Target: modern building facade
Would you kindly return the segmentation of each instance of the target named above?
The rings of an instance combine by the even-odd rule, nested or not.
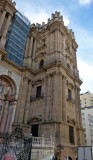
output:
[[[93,106],[93,93],[91,93],[88,91],[82,94],[80,94],[80,102],[81,108],[85,108],[91,106]]]
[[[91,146],[93,146],[93,106],[91,107],[86,107],[81,109],[82,121],[83,128],[85,129],[85,139],[86,145]]]
[[[21,67],[22,67],[23,63],[24,52],[25,52],[26,41],[30,26],[30,23],[28,19],[19,12],[16,12],[13,17],[12,22],[7,33],[6,41],[5,50],[8,52],[7,57],[9,60],[13,62],[17,65]]]
[[[84,145],[84,138],[83,134],[84,130],[83,130],[81,121],[80,98],[80,86],[82,82],[79,77],[77,66],[77,62],[76,51],[78,46],[75,40],[73,31],[68,29],[64,26],[63,18],[59,12],[55,12],[49,20],[47,24],[42,23],[42,25],[38,24],[32,24],[30,30],[27,41],[24,60],[24,66],[21,83],[19,95],[18,105],[16,111],[14,125],[20,124],[27,133],[31,132],[33,136],[38,137],[44,136],[45,137],[49,137],[51,136],[55,138],[55,152],[59,158],[59,159],[63,160],[66,155],[71,155],[75,160],[77,152],[77,145]]]

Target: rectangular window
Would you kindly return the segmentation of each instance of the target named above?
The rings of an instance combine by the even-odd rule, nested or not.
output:
[[[41,86],[38,86],[37,89],[36,94],[36,98],[42,97],[41,96]]]
[[[71,100],[72,98],[72,92],[69,88],[68,90],[68,99]]]
[[[31,130],[32,136],[37,137],[38,137],[38,131],[39,125],[38,124],[34,124],[32,125],[31,126]]]
[[[71,126],[69,126],[69,142],[72,144],[74,144],[74,128]]]

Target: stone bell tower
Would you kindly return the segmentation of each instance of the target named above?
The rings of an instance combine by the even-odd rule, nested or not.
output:
[[[16,3],[11,1],[13,0],[0,0],[0,47],[3,48],[5,47],[6,40],[6,36],[9,26],[11,22],[11,20],[13,16],[13,15],[16,11],[15,4]]]
[[[76,145],[83,145],[84,143],[83,131],[81,123],[80,102],[80,86],[82,82],[79,77],[79,73],[77,67],[77,62],[76,51],[78,46],[75,40],[73,31],[64,26],[63,18],[58,11],[54,13],[56,14],[52,14],[51,19],[48,19],[48,23],[46,25],[43,21],[42,25],[38,24],[32,24],[31,27],[28,38],[25,52],[24,63],[23,77],[22,78],[19,100],[16,112],[15,123],[20,123],[27,132],[31,131],[34,136],[39,137],[43,135],[46,137],[51,137],[49,136],[55,137],[56,143],[55,147],[55,151],[62,160],[66,155],[70,155],[75,158],[76,154]]]

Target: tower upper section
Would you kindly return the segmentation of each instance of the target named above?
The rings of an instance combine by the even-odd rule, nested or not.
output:
[[[51,19],[49,18],[47,23],[46,25],[43,21],[42,25],[38,24],[32,24],[30,30],[27,42],[25,54],[24,65],[31,67],[33,70],[37,70],[41,68],[40,66],[41,62],[43,62],[43,66],[46,67],[54,63],[55,62],[62,64],[73,73],[77,74],[78,76],[77,64],[76,55],[76,51],[78,46],[75,40],[74,36],[74,32],[70,29],[67,28],[64,24],[63,20],[63,16],[61,16],[60,12],[57,12],[56,10],[55,14],[53,14],[51,15]]]

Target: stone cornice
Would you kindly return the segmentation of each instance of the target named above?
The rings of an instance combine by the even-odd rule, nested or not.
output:
[[[49,68],[56,67],[61,67],[65,70],[66,74],[72,78],[73,80],[77,82],[78,82],[81,86],[82,82],[79,78],[80,77],[78,77],[74,74],[70,73],[68,69],[61,63],[55,62],[52,63],[47,65],[42,68],[43,69],[34,70],[29,67],[25,67],[21,70],[28,70],[29,72],[30,73],[34,75],[32,76],[35,76],[40,73],[45,73]]]
[[[8,12],[8,8],[10,12],[9,13],[13,15],[13,13],[15,13],[17,11],[14,4],[13,3],[13,2],[6,0],[5,3],[5,8]],[[11,13],[11,11],[12,11],[12,12]]]
[[[3,62],[5,62],[15,68],[19,71],[21,72],[22,70],[22,68],[21,68],[14,63],[10,61],[4,56],[3,55],[1,60],[3,64]],[[6,52],[5,51],[5,53],[6,53]]]

